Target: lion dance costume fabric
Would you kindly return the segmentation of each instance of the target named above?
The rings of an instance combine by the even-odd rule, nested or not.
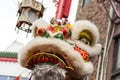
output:
[[[26,68],[31,70],[32,72],[30,80],[80,80],[81,77],[92,73],[94,69],[93,67],[93,63],[90,60],[90,58],[94,57],[94,56],[99,54],[101,50],[101,44],[98,44],[99,36],[99,32],[95,24],[94,24],[89,21],[85,20],[82,20],[76,21],[72,26],[69,21],[66,20],[58,21],[56,19],[52,18],[49,24],[45,20],[41,19],[38,20],[33,23],[32,28],[32,33],[34,37],[34,39],[29,42],[23,47],[19,53],[19,61],[20,65]]]

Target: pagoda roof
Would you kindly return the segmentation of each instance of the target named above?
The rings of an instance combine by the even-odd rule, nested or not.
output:
[[[19,8],[20,7],[30,7],[34,9],[34,10],[41,11],[43,8],[44,10],[44,8],[43,4],[37,1],[33,0],[23,0],[20,4]]]

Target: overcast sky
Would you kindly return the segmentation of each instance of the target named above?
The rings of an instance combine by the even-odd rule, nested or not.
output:
[[[15,27],[18,16],[16,16],[18,9],[18,4],[17,6],[18,1],[22,1],[20,0],[1,0],[0,3],[0,51],[4,51],[8,46],[14,42],[14,40],[16,40],[22,43],[22,44],[26,44],[30,39],[31,41],[31,35],[28,35],[27,39],[26,37],[26,33],[21,31],[17,34],[17,31],[15,31]],[[43,3],[46,8],[47,8],[44,14],[43,19],[46,19],[44,20],[49,21],[53,16],[54,18],[56,10],[54,3],[53,5],[52,0],[43,0]],[[78,3],[78,0],[72,0],[72,4],[69,17],[69,21],[73,24],[74,23],[76,11]],[[42,0],[38,0],[36,1],[40,1]],[[49,15],[52,14],[51,16]]]

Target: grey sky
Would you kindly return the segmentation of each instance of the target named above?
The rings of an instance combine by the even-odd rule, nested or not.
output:
[[[26,33],[21,31],[20,31],[18,35],[16,31],[15,32],[15,27],[17,19],[17,16],[16,16],[18,8],[17,6],[17,2],[22,0],[1,0],[0,3],[0,51],[2,51],[6,49],[13,41],[17,39],[19,41],[24,44],[26,44],[31,38],[31,37],[30,35],[27,39],[26,37]],[[55,8],[56,10],[54,3],[53,5],[52,0],[43,0],[44,2],[42,3],[46,6],[44,7],[47,7],[46,12],[44,13],[43,20],[44,18],[47,22],[48,21],[53,17],[55,16],[55,10],[56,12]],[[72,4],[69,17],[68,19],[69,19],[71,23],[73,23],[75,18],[76,11],[78,2],[78,0],[73,0],[72,3]],[[37,0],[40,1],[42,0]]]

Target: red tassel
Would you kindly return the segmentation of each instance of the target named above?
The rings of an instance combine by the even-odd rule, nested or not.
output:
[[[17,76],[15,80],[21,80],[21,75],[20,75],[18,76]]]

